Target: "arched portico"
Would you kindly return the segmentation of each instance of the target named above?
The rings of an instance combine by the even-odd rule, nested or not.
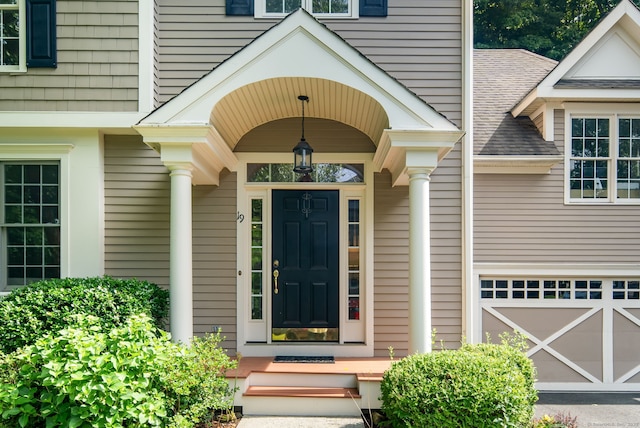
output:
[[[410,223],[410,300],[413,304],[410,317],[411,351],[430,351],[430,343],[429,194],[429,175],[463,135],[456,127],[305,12],[298,10],[181,94],[140,122],[136,128],[147,144],[160,152],[163,162],[172,171],[171,188],[172,209],[171,214],[171,329],[175,340],[187,342],[193,335],[193,316],[188,304],[191,294],[192,261],[188,254],[192,239],[191,206],[184,194],[191,185],[217,185],[221,170],[237,171],[244,161],[234,150],[243,136],[260,125],[300,115],[297,95],[308,95],[311,100],[308,111],[309,117],[334,121],[352,127],[370,139],[373,149],[366,162],[372,173],[388,169],[396,186],[409,185],[411,210]],[[304,57],[291,61],[293,50]],[[371,321],[366,329],[374,328]]]

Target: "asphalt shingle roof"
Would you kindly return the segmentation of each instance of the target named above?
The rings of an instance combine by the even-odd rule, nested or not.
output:
[[[556,66],[557,62],[522,49],[475,49],[474,54],[474,155],[520,156],[551,156],[560,154],[553,142],[546,142],[537,130],[533,122],[527,117],[514,118],[510,112],[514,105],[525,96]]]

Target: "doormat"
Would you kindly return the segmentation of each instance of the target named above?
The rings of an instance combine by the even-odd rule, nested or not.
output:
[[[333,356],[277,356],[273,359],[275,363],[335,363],[335,360]]]

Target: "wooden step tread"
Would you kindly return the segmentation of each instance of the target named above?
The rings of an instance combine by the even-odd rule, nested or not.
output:
[[[324,398],[361,398],[358,392],[357,388],[327,387],[319,387],[265,386],[254,386],[249,387],[243,396],[263,396],[286,397],[301,397]]]

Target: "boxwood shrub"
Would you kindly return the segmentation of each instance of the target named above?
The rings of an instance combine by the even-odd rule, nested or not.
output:
[[[156,329],[145,314],[131,317],[120,326],[108,329],[101,325],[97,317],[81,315],[72,316],[68,327],[37,339],[34,344],[23,347],[10,354],[0,354],[0,428],[8,427],[192,427],[199,422],[206,422],[214,413],[214,409],[230,409],[232,394],[225,377],[226,370],[236,366],[218,345],[221,339],[218,334],[194,339],[191,346],[172,343],[167,333]]]
[[[534,387],[535,369],[532,362],[518,346],[504,342],[499,344],[464,345],[458,350],[445,350],[424,354],[415,354],[398,361],[384,374],[381,386],[383,410],[392,427],[528,427],[534,414],[534,405],[537,400],[537,392]]]
[[[48,333],[60,330],[68,325],[70,316],[77,314],[93,315],[98,318],[101,325],[108,327],[122,325],[129,316],[142,313],[147,314],[153,321],[156,327],[164,327],[169,307],[169,292],[149,282],[133,279],[117,279],[109,277],[94,277],[92,278],[72,278],[45,280],[15,290],[0,300],[0,350],[9,353],[23,346],[35,343],[36,339]]]

